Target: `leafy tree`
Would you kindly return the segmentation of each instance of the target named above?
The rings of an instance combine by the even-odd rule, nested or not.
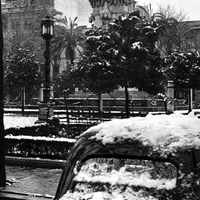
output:
[[[5,144],[4,131],[3,112],[4,105],[3,100],[4,100],[4,96],[3,91],[4,93],[4,87],[3,83],[4,75],[3,58],[3,37],[2,22],[1,5],[1,0],[0,3],[0,187],[5,187],[6,183],[6,179],[5,164]]]
[[[110,32],[103,29],[99,28],[97,29],[92,29],[87,32],[87,38],[85,44],[85,53],[79,62],[77,67],[75,68],[73,73],[75,77],[78,77],[78,81],[83,87],[87,88],[94,93],[98,94],[99,98],[99,112],[102,113],[102,93],[108,93],[112,91],[118,87],[116,80],[119,75],[116,70],[115,64],[119,59],[117,55],[118,50],[115,45],[114,41],[112,40],[112,36]]]
[[[75,51],[78,51],[80,55],[82,54],[80,48],[80,47],[83,48],[85,39],[85,36],[83,32],[83,28],[82,26],[78,26],[76,22],[77,18],[77,17],[73,20],[72,21],[70,17],[69,21],[66,17],[64,17],[56,20],[55,33],[54,37],[52,40],[52,53],[53,57],[56,57],[61,56],[61,55],[65,49],[65,54],[66,58],[70,60],[71,64],[74,64],[75,56]]]
[[[174,51],[168,56],[164,59],[164,72],[168,80],[173,80],[174,82],[175,89],[188,91],[190,88],[193,89],[200,89],[200,57],[198,52],[194,51],[187,53],[182,52],[178,51]]]
[[[22,49],[20,48],[15,51],[12,55],[6,57],[5,81],[5,85],[8,89],[9,90],[14,90],[16,95],[16,91],[18,94],[22,88],[25,88],[27,96],[31,98],[34,92],[37,91],[40,86],[41,82],[39,70],[39,63],[35,60],[35,55],[30,53],[28,50]]]
[[[116,47],[113,40],[111,39],[112,37],[111,33],[108,31],[100,28],[95,30],[90,30],[87,34],[85,53],[79,63],[79,71],[82,83],[83,82],[85,82],[86,87],[90,89],[93,92],[98,94],[101,93],[108,93],[112,91],[114,89],[116,89],[116,78],[117,72],[115,67],[114,69],[114,66],[117,60],[118,59],[117,54],[118,49],[114,48]]]
[[[153,21],[149,21],[146,19],[140,17],[139,12],[135,12],[126,17],[127,18],[122,17],[114,21],[110,26],[111,31],[118,37],[117,41],[119,48],[119,55],[121,59],[117,66],[121,77],[119,84],[120,86],[125,87],[126,99],[126,112],[128,117],[128,101],[129,97],[128,92],[128,87],[135,87],[139,89],[139,90],[143,90],[151,94],[155,94],[162,88],[160,84],[161,79],[162,75],[161,68],[161,61],[159,53],[156,49],[155,45],[158,38],[158,25]],[[156,79],[152,72],[156,72],[157,76]]]
[[[129,112],[128,101],[129,97],[128,92],[128,87],[136,87],[140,90],[146,90],[147,92],[154,93],[158,92],[161,88],[160,82],[162,75],[160,68],[161,66],[161,60],[159,54],[155,47],[155,43],[157,40],[157,27],[156,23],[150,23],[140,17],[139,12],[135,12],[126,17],[122,16],[111,23],[107,29],[103,30],[101,28],[89,31],[88,36],[86,41],[85,54],[78,64],[77,72],[79,72],[79,76],[85,84],[88,89],[96,93],[110,92],[118,86],[125,87],[126,101],[126,112],[128,118]],[[157,72],[156,77],[153,72]]]
[[[75,89],[76,85],[77,87],[76,80],[75,78],[74,78],[72,73],[73,69],[73,65],[69,65],[66,70],[62,71],[62,73],[58,74],[54,81],[55,81],[54,84],[54,89],[56,92],[56,94],[54,95],[63,96],[63,92],[64,90],[68,90],[68,93],[73,93]],[[79,87],[80,89],[80,86],[78,83]]]
[[[165,56],[164,63],[165,75],[166,75],[168,79],[173,80],[176,88],[179,89],[186,89],[191,88],[196,89],[200,89],[200,57],[198,53],[199,52],[194,51],[187,53],[186,53],[179,51],[175,51],[170,55],[166,57]]]

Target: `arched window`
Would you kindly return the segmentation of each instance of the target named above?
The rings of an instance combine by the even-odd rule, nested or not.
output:
[[[30,25],[29,21],[26,20],[24,23],[24,28],[25,30],[29,29],[29,23]]]
[[[20,26],[20,22],[18,20],[16,23],[17,28],[18,27]]]
[[[11,25],[11,28],[14,29],[15,29],[16,26],[14,20]]]
[[[6,31],[8,26],[8,25],[5,21],[3,24],[3,30]]]

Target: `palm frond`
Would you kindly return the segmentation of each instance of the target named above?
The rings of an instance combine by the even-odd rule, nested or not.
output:
[[[84,47],[85,35],[83,32],[83,27],[79,27],[76,23],[76,22],[78,18],[76,17],[73,21],[70,17],[69,20],[65,17],[62,17],[57,20],[56,30],[55,32],[55,36],[52,40],[53,51],[52,52],[53,55],[58,55],[63,53],[65,49],[65,57],[70,59],[72,63],[75,56],[75,50],[76,48],[80,55],[81,53],[77,46],[79,46]]]

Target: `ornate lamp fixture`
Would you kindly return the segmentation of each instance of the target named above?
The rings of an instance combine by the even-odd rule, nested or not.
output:
[[[48,103],[50,96],[50,68],[51,62],[50,60],[51,56],[50,45],[50,41],[54,34],[54,21],[49,18],[51,17],[47,16],[46,18],[42,19],[41,24],[41,34],[45,41],[45,50],[44,54],[45,62],[45,74],[44,85],[45,87],[43,95],[43,103]]]

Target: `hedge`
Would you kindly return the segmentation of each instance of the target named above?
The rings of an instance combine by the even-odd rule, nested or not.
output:
[[[92,125],[80,124],[72,124],[68,125],[59,123],[59,120],[53,119],[47,122],[49,123],[39,125],[35,125],[30,127],[16,128],[10,128],[5,130],[6,150],[6,155],[13,156],[34,157],[54,159],[66,159],[70,148],[72,147],[77,137]]]
[[[71,147],[72,147],[76,140],[75,139],[57,138],[51,138],[35,136],[7,136],[5,137],[6,143],[6,154],[10,156],[31,157],[36,158],[34,157],[53,159],[66,159],[66,158]]]

